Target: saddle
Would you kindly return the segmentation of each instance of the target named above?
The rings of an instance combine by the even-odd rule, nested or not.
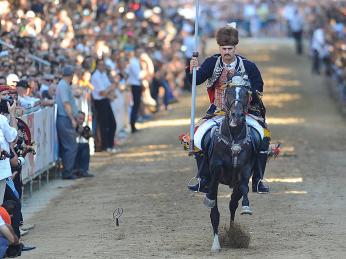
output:
[[[212,129],[220,125],[224,118],[225,112],[218,109],[213,116],[208,115],[204,117],[198,121],[195,127],[194,134],[194,151],[198,153],[198,151],[202,153],[207,150],[212,133]],[[256,119],[254,115],[247,115],[246,120],[250,130],[250,135],[254,144],[254,148],[257,152],[261,144],[262,139],[265,137],[270,136],[270,131],[262,126]],[[189,150],[190,137],[189,133],[184,133],[179,136],[179,141],[183,144],[184,150]]]

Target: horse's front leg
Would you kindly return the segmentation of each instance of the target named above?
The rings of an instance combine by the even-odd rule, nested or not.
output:
[[[215,206],[211,209],[210,216],[211,221],[213,229],[213,242],[211,250],[211,252],[220,252],[221,250],[219,239],[218,226],[219,228],[220,215],[217,204],[217,197],[215,201]]]
[[[204,205],[209,208],[211,209],[215,206],[216,202],[217,195],[219,182],[219,177],[221,173],[222,167],[223,166],[213,166],[215,167],[211,167],[211,180],[209,184],[209,190],[204,199]]]
[[[231,221],[231,225],[234,222],[236,210],[237,210],[239,201],[241,199],[242,195],[241,190],[240,192],[239,184],[238,184],[236,185],[235,185],[232,192],[231,199],[229,204],[229,208],[231,216],[230,223]]]
[[[240,190],[242,194],[243,199],[242,200],[242,209],[241,214],[244,215],[252,215],[252,211],[250,205],[250,203],[248,197],[249,187],[248,187],[250,176],[251,178],[251,168],[244,168],[241,178],[240,185]]]

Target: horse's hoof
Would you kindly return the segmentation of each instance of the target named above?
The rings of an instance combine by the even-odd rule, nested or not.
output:
[[[203,203],[206,207],[211,209],[215,207],[216,201],[214,200],[209,199],[206,195],[204,198],[204,199]]]
[[[241,216],[242,215],[252,215],[252,211],[250,207],[248,206],[242,206]]]
[[[213,253],[217,253],[221,252],[221,248],[212,248],[211,251]]]
[[[213,244],[211,250],[211,252],[216,253],[220,252],[221,250],[221,248],[219,240],[218,234],[216,234],[214,235]]]

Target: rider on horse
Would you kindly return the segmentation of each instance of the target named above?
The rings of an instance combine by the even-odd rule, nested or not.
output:
[[[186,72],[188,77],[192,82],[192,74],[191,72],[194,67],[198,67],[196,80],[198,86],[206,81],[207,90],[210,101],[210,106],[205,117],[207,119],[213,117],[216,112],[224,109],[224,85],[235,75],[241,75],[249,81],[252,93],[252,100],[250,104],[249,115],[256,119],[264,129],[264,137],[261,143],[258,161],[255,166],[252,181],[252,192],[269,193],[269,187],[265,186],[261,180],[264,174],[268,155],[267,155],[270,139],[270,134],[265,121],[265,116],[266,110],[261,99],[263,88],[263,82],[260,71],[254,63],[239,55],[235,54],[237,45],[239,41],[237,29],[230,26],[226,26],[218,30],[216,34],[216,40],[219,47],[220,53],[207,58],[199,68],[197,58],[193,57],[190,62],[190,66]],[[196,153],[196,157],[198,168],[198,176],[200,179],[200,183],[193,186],[187,187],[193,191],[207,192],[208,185],[210,178],[207,158],[202,153]]]

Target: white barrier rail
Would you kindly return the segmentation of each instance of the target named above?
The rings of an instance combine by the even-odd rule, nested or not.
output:
[[[39,110],[32,113],[27,114],[22,117],[22,120],[26,122],[31,132],[32,141],[36,142],[35,143],[36,155],[28,154],[25,159],[25,163],[22,170],[22,180],[24,184],[30,181],[46,171],[51,167],[55,165],[55,163],[58,159],[58,144],[56,128],[56,106],[53,107],[47,107]]]

